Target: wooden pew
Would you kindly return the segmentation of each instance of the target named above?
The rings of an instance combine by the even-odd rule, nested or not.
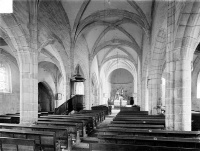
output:
[[[123,114],[126,115],[124,114],[131,115],[148,115],[148,111],[121,111],[117,114]]]
[[[97,106],[92,106],[91,109],[94,110],[99,110],[104,111],[106,115],[112,114],[110,113],[112,112],[108,110],[110,109],[105,105],[99,105]]]
[[[35,141],[36,146],[36,150],[50,150],[55,151],[56,149],[56,141],[55,134],[54,132],[32,131],[23,130],[7,129],[0,129],[0,137],[6,137],[17,138],[30,139],[34,139]]]
[[[197,131],[200,130],[200,112],[194,112],[193,110],[192,115],[192,129],[193,131]]]
[[[0,123],[11,123],[11,117],[0,117]]]
[[[133,121],[111,121],[111,124],[145,124],[160,125],[165,125],[165,121],[163,120],[161,121],[157,121],[153,120],[155,121],[149,120],[148,121],[142,120],[139,121],[137,120]]]
[[[0,141],[1,151],[36,151],[35,144],[35,140],[31,139],[26,139],[14,138],[0,137]]]
[[[28,126],[17,124],[12,124],[0,123],[0,128],[3,129],[9,129],[22,130],[37,131],[41,131],[54,132],[56,137],[56,141],[58,141],[62,144],[60,145],[67,147],[68,145],[68,141],[67,143],[68,137],[68,133],[66,127],[58,126],[49,126],[33,125]]]
[[[155,119],[151,118],[153,119],[144,118],[140,119],[141,118],[123,118],[125,119],[121,118],[113,118],[113,121],[161,121],[159,122],[164,121],[166,120],[164,119]]]
[[[20,120],[20,113],[14,113],[16,114],[11,113],[9,113],[5,115],[0,115],[0,123],[7,123],[19,124]],[[42,116],[46,116],[51,115],[55,112],[38,112],[38,117]],[[6,119],[6,118],[9,119],[11,118],[11,120],[6,120],[6,122],[2,122],[4,121],[1,122],[1,118],[2,120],[3,118]]]
[[[125,144],[143,145],[156,146],[160,146],[175,147],[192,148],[200,148],[200,142],[198,138],[192,138],[168,137],[164,137],[146,136],[139,136],[121,135],[98,135],[99,143],[108,143]]]
[[[156,125],[142,124],[108,124],[107,126],[110,128],[118,128],[116,127],[125,128],[132,128],[135,129],[133,128],[138,129],[136,128],[143,129],[164,129],[164,125]]]
[[[82,114],[93,113],[97,114],[99,116],[99,120],[101,123],[104,119],[105,121],[105,116],[106,116],[104,111],[96,110],[82,110],[78,112],[78,113]]]
[[[106,128],[102,129],[97,129],[97,132],[102,135],[132,135],[141,136],[153,136],[170,137],[174,137],[191,138],[199,138],[200,140],[200,131],[174,131],[162,130],[148,129],[150,130],[144,129],[133,129],[125,128],[127,129],[122,128],[108,129],[110,128]]]
[[[101,143],[90,143],[89,146],[89,151],[98,151],[96,150],[101,151],[199,151],[199,149],[195,148],[187,148],[173,147],[157,146],[138,145],[126,144],[115,144],[107,143],[105,144]]]
[[[64,119],[50,118],[38,118],[38,121],[47,121],[62,122],[70,122],[74,123],[81,124],[82,130],[80,132],[80,136],[82,137],[86,137],[87,136],[86,132],[87,122],[83,120],[71,119]]]
[[[92,131],[95,126],[94,124],[95,122],[91,116],[90,117],[86,116],[88,117],[84,116],[76,116],[62,115],[50,115],[48,116],[41,116],[41,118],[45,118],[60,119],[64,119],[79,120],[83,120],[88,123],[87,131],[87,135],[88,134]]]
[[[16,114],[8,114],[4,115],[0,115],[1,119],[2,117],[9,118],[11,119],[10,123],[13,123],[18,124],[20,121],[20,116]]]
[[[80,117],[82,117],[91,118],[93,122],[93,127],[94,129],[97,125],[99,117],[95,114],[73,114],[69,116],[73,117],[77,117],[75,118]]]
[[[133,107],[120,107],[120,111],[140,111],[140,107],[136,107],[132,106]]]
[[[45,126],[43,125],[51,126],[49,125],[60,126],[65,127],[67,129],[68,133],[72,135],[72,139],[76,141],[77,143],[80,142],[80,132],[78,131],[82,131],[82,128],[80,124],[67,122],[50,121],[39,121],[38,120],[37,125],[41,125]]]
[[[132,114],[134,115],[128,114],[117,114],[116,117],[121,117],[126,116],[127,117],[131,117],[135,118],[136,117],[141,118],[139,117],[144,118],[144,117],[147,118],[163,118],[164,120],[165,116],[161,115],[138,115]]]
[[[161,117],[157,116],[159,117],[150,116],[146,117],[142,116],[134,116],[126,117],[126,115],[122,116],[116,116],[115,119],[164,119],[162,120],[166,119],[163,117]]]

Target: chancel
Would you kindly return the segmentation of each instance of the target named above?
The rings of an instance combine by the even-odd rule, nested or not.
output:
[[[195,151],[200,150],[199,134],[200,124],[200,0],[194,0],[58,0],[9,0],[13,11],[5,12],[4,4],[7,0],[0,1],[1,8],[0,13],[0,142],[1,150],[15,150],[20,151],[25,150],[34,151],[43,150],[58,151],[62,150],[75,151],[87,150],[116,151],[139,150],[143,151],[152,150],[187,150]]]

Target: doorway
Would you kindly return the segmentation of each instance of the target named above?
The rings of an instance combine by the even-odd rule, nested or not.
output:
[[[45,112],[54,111],[54,97],[53,93],[51,89],[47,84],[43,82],[39,82],[38,85],[38,112]]]

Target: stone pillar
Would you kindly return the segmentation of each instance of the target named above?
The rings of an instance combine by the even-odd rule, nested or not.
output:
[[[21,42],[22,48],[23,49],[19,51],[19,56],[21,57],[20,68],[20,124],[27,124],[25,125],[31,124],[37,121],[38,117],[38,44],[38,40],[37,31],[38,33],[37,24],[37,20],[38,22],[37,15],[37,11],[38,5],[37,1],[28,0],[27,3],[28,9],[29,21],[28,25],[29,33],[28,35],[24,36],[24,38]]]
[[[37,121],[38,117],[38,76],[37,78],[38,72],[38,64],[37,57],[38,57],[37,53],[31,52],[33,53],[27,52],[21,52],[20,55],[24,58],[23,61],[20,66],[20,124],[24,124],[28,125],[33,123]]]
[[[139,61],[139,60],[138,58],[138,62],[137,75],[137,101],[138,103],[137,104],[141,107],[142,104],[141,99],[141,75],[142,77],[141,72],[141,65]]]
[[[175,3],[174,1],[170,1],[168,2],[167,27],[167,40],[166,59],[166,93],[165,99],[166,103],[165,120],[165,126],[167,130],[174,130],[174,78],[175,74],[174,69],[175,69],[174,65],[173,54],[174,38],[175,24]]]
[[[148,90],[147,81],[147,77],[143,77],[142,79],[141,92],[141,111],[148,111]]]
[[[189,58],[186,58],[178,61],[176,61],[175,80],[175,90],[174,95],[175,93],[174,108],[174,130],[189,131],[191,130],[191,62]]]
[[[149,113],[150,115],[154,115],[158,113],[157,107],[160,96],[160,88],[161,90],[160,83],[160,79],[154,78],[153,79],[150,75],[151,78],[147,81],[150,81],[148,82],[149,98]]]

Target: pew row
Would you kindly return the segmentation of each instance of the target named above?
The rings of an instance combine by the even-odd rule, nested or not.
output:
[[[80,127],[78,128],[82,129],[80,131],[80,136],[82,137],[86,137],[87,135],[86,131],[87,123],[87,122],[83,120],[71,119],[61,119],[57,118],[59,119],[55,118],[38,118],[38,122],[42,121],[46,121],[59,122],[77,123]]]
[[[39,126],[46,126],[44,125],[49,126],[54,126],[58,127],[56,126],[61,126],[66,128],[68,133],[71,134],[73,140],[77,142],[77,143],[80,142],[80,132],[78,131],[82,131],[82,129],[81,125],[79,125],[75,123],[63,122],[47,121],[38,121],[37,124]]]
[[[64,120],[68,121],[66,120],[72,120],[70,121],[75,120],[73,121],[77,120],[84,121],[87,125],[86,133],[88,134],[93,130],[95,126],[95,122],[93,118],[94,117],[88,116],[90,117],[86,116],[78,116],[62,115],[51,115],[49,116],[41,116],[41,118],[56,119],[60,119]]]
[[[7,129],[0,129],[0,137],[8,137],[15,138],[30,139],[34,139],[35,141],[36,146],[36,150],[47,150],[56,151],[56,139],[55,134],[54,132],[32,131],[23,130]]]
[[[98,151],[96,150],[101,151],[199,151],[199,149],[195,148],[187,148],[173,147],[157,146],[138,145],[124,144],[117,144],[105,143],[107,144],[99,143],[90,143],[89,146],[89,151]]]
[[[135,136],[133,135],[140,136],[155,136],[170,137],[174,137],[191,138],[199,138],[200,140],[200,131],[174,131],[162,130],[148,129],[150,130],[144,129],[140,129],[118,128],[113,129],[105,128],[103,129],[99,129],[97,130],[98,134],[109,135],[130,135]]]
[[[12,124],[0,123],[0,128],[3,129],[9,129],[10,131],[13,130],[22,130],[33,131],[34,134],[35,131],[48,132],[53,132],[55,133],[56,141],[56,142],[60,142],[60,145],[66,147],[68,146],[68,141],[67,143],[68,137],[68,133],[66,127],[56,126],[48,126],[32,125],[28,126],[17,124]]]
[[[175,147],[190,148],[200,148],[200,142],[198,138],[192,138],[168,137],[164,137],[146,136],[139,136],[121,135],[98,135],[99,143],[107,143],[124,144],[142,145],[157,146]]]
[[[35,140],[31,139],[26,139],[16,138],[0,137],[0,147],[1,151],[36,151],[35,144]]]
[[[161,129],[159,130],[164,129],[164,125],[156,125],[142,124],[108,124],[107,127],[112,128],[118,128],[118,127],[122,128],[126,128],[139,129],[137,128],[142,129]]]

